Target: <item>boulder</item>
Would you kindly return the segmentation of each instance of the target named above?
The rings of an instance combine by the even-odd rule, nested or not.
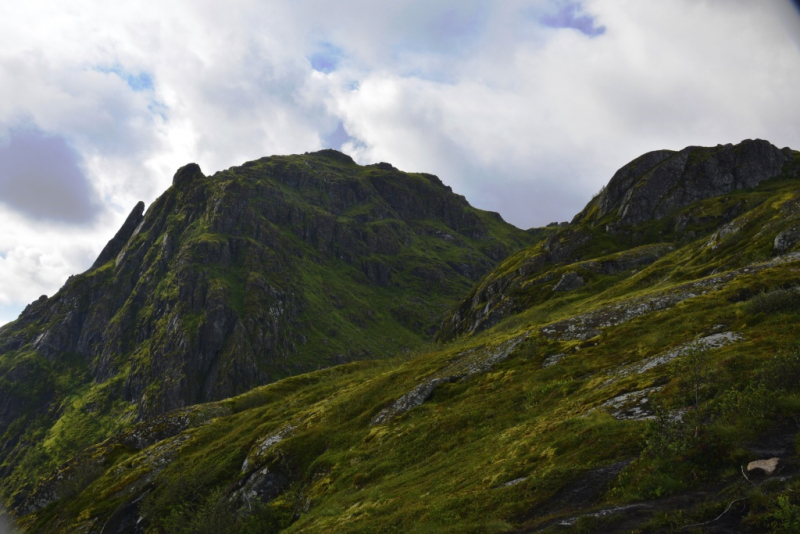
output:
[[[768,459],[763,459],[750,462],[747,467],[748,472],[759,470],[763,471],[767,475],[772,475],[775,471],[780,462],[780,458],[775,457]]]
[[[782,254],[787,252],[797,244],[800,239],[800,225],[794,225],[781,231],[775,238],[773,245],[774,252],[778,254]]]
[[[553,286],[553,291],[560,291],[562,292],[571,291],[583,286],[585,284],[585,280],[575,271],[571,271],[564,274],[559,281]]]

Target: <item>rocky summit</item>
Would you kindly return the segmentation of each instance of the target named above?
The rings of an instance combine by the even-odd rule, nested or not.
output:
[[[733,191],[753,188],[763,181],[781,173],[785,163],[793,159],[793,151],[787,148],[780,150],[765,140],[748,140],[736,145],[720,145],[713,148],[689,147],[677,152],[663,150],[647,153],[621,168],[603,189],[574,220],[573,224],[583,221],[599,222],[611,214],[614,227],[637,224],[648,220],[664,218],[677,209],[703,199],[727,194]]]
[[[795,532],[800,526],[800,457],[796,451],[800,403],[800,153],[759,140],[737,144],[650,152],[623,166],[571,222],[521,232],[493,213],[476,210],[433,175],[401,172],[387,163],[361,166],[337,151],[264,158],[206,177],[194,163],[177,170],[172,186],[150,207],[138,204],[88,272],[72,277],[56,295],[39,299],[0,332],[0,490],[10,514],[25,532],[148,533],[355,532]]]

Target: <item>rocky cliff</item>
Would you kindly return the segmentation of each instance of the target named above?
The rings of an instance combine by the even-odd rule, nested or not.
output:
[[[659,150],[642,155],[616,172],[607,185],[573,220],[573,224],[584,222],[596,223],[609,216],[613,217],[607,223],[614,227],[637,224],[654,219],[661,219],[681,208],[702,199],[728,194],[733,191],[753,188],[763,181],[778,175],[782,172],[785,163],[793,158],[793,151],[787,148],[780,150],[765,140],[746,140],[736,145],[728,144],[715,147],[701,147],[691,146],[679,151]]]
[[[786,148],[781,150],[764,140],[746,140],[737,145],[719,145],[715,147],[688,147],[679,151],[660,150],[648,153],[623,166],[567,227],[544,228],[540,230],[542,241],[510,257],[478,284],[442,323],[436,338],[443,340],[483,330],[508,317],[550,298],[559,291],[574,291],[588,283],[599,285],[611,277],[629,276],[662,257],[679,245],[719,230],[724,234],[732,229],[724,226],[743,214],[758,197],[741,195],[770,179],[796,176],[798,169],[798,152]]]
[[[52,447],[38,453],[55,456],[137,420],[185,406],[229,397],[280,378],[352,360],[380,358],[417,346],[432,333],[443,311],[507,254],[532,241],[530,235],[504,222],[498,214],[476,210],[433,175],[404,173],[385,163],[362,167],[340,152],[326,150],[306,155],[262,158],[206,177],[195,163],[177,170],[172,186],[146,210],[139,203],[87,272],[70,278],[56,296],[41,298],[26,308],[17,321],[0,328],[0,442],[4,442],[0,472],[5,479],[30,453],[30,436],[48,433]]]

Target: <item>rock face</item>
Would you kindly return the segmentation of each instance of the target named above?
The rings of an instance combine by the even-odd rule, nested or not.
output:
[[[617,171],[603,191],[573,220],[573,224],[584,221],[597,221],[616,212],[615,225],[633,225],[652,219],[660,219],[677,209],[702,199],[724,195],[736,190],[753,188],[763,181],[780,174],[790,157],[789,151],[782,151],[764,140],[746,140],[737,145],[720,145],[712,148],[688,147],[678,152],[663,150],[645,154]]]
[[[145,211],[139,202],[88,272],[72,277],[54,297],[38,299],[14,322],[0,328],[0,383],[14,385],[0,388],[0,433],[8,453],[20,441],[20,433],[5,434],[12,424],[24,429],[20,417],[59,417],[62,398],[92,384],[106,397],[93,403],[112,411],[113,400],[134,404],[136,418],[150,417],[192,404],[228,397],[285,376],[351,360],[387,356],[423,341],[448,306],[507,254],[533,241],[532,236],[504,222],[497,214],[476,210],[433,175],[404,173],[387,164],[361,167],[344,154],[329,150],[306,155],[264,158],[206,177],[195,163],[177,170],[171,187]],[[64,391],[62,373],[72,378],[75,390]]]
[[[108,243],[104,248],[90,269],[91,270],[98,268],[117,256],[128,241],[144,218],[144,203],[140,201],[136,205],[118,232]]]
[[[572,291],[584,285],[585,281],[576,271],[570,271],[562,276],[558,283],[553,287],[553,291]]]
[[[512,269],[498,269],[502,274],[491,274],[481,281],[473,290],[443,322],[437,335],[438,339],[445,340],[457,335],[469,334],[487,329],[506,317],[525,309],[532,298],[540,298],[548,293],[542,286],[547,283],[556,282],[552,287],[553,292],[574,291],[587,282],[577,271],[571,270],[558,277],[550,268],[560,260],[564,262],[576,259],[576,255],[590,240],[590,234],[586,232],[567,230],[546,239],[538,247],[532,247],[530,256],[518,259],[510,258],[507,262],[517,267]],[[655,244],[635,248],[622,253],[574,263],[572,267],[598,274],[611,275],[644,267],[654,262],[672,249],[669,245]],[[557,255],[551,254],[555,248]]]
[[[734,240],[746,221],[737,219],[747,208],[743,199],[730,198],[716,206],[698,206],[701,201],[756,187],[765,180],[779,176],[789,176],[797,170],[797,153],[789,149],[779,149],[763,140],[746,140],[737,145],[719,145],[715,147],[688,147],[680,151],[659,150],[645,154],[621,168],[603,189],[568,225],[554,224],[530,232],[541,237],[541,242],[509,258],[479,283],[440,325],[436,338],[444,341],[490,328],[502,320],[558,293],[571,291],[591,282],[591,273],[602,276],[633,274],[673,250],[674,242],[711,234],[706,245],[713,250]],[[800,242],[800,232],[793,225],[775,237],[774,250],[776,254],[784,254]],[[790,216],[798,210],[793,205],[789,207]],[[580,335],[590,335],[594,330],[588,330]]]
[[[438,386],[448,383],[466,379],[472,376],[490,371],[495,365],[505,360],[513,353],[516,348],[528,338],[529,334],[524,335],[504,341],[497,346],[461,353],[459,358],[446,367],[416,386],[384,409],[373,418],[370,424],[375,425],[387,423],[396,417],[422,404],[429,399]]]

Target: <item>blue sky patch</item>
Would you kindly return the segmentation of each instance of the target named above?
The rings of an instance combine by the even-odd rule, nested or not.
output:
[[[17,319],[21,313],[24,309],[26,305],[21,303],[14,302],[9,304],[0,303],[0,325]]]
[[[322,42],[318,51],[314,53],[308,58],[314,70],[327,74],[336,71],[344,54],[340,48],[328,42]]]
[[[562,28],[568,28],[577,30],[590,37],[596,37],[604,34],[606,30],[606,26],[597,26],[594,17],[581,13],[583,7],[577,2],[566,2],[557,13],[543,16],[540,20],[540,23],[547,27],[559,29]]]
[[[114,74],[121,78],[133,91],[150,91],[154,89],[154,85],[152,77],[149,73],[143,71],[136,74],[129,72],[119,65],[117,65],[110,67],[105,67],[96,69],[100,72]]]
[[[325,148],[331,148],[339,151],[343,145],[349,142],[354,142],[358,145],[358,140],[350,135],[346,130],[342,121],[339,121],[336,129],[326,135],[323,135],[322,140]]]

